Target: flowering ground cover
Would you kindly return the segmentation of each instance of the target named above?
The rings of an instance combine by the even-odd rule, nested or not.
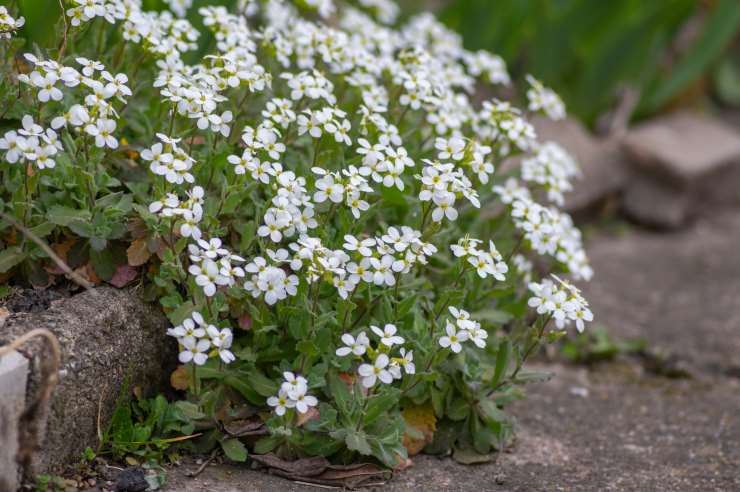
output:
[[[178,446],[203,451],[220,448],[235,462],[270,451],[285,459],[322,455],[340,463],[372,458],[388,467],[401,466],[410,451],[487,455],[510,441],[514,422],[504,407],[523,396],[522,385],[548,377],[526,369],[525,362],[542,344],[559,339],[569,327],[579,331],[593,318],[587,302],[568,278],[587,281],[592,275],[578,229],[559,207],[578,174],[576,162],[555,142],[540,142],[527,117],[536,112],[558,121],[566,116],[561,98],[534,78],[527,78],[521,100],[492,99],[474,104],[475,89],[489,85],[494,92],[511,83],[502,59],[490,53],[465,51],[459,37],[426,14],[399,23],[397,7],[390,1],[240,1],[230,7],[206,5],[189,14],[190,1],[169,1],[164,10],[148,10],[137,0],[77,0],[66,2],[56,40],[47,46],[27,45],[18,34],[24,23],[17,13],[1,9],[3,134],[0,139],[3,225],[0,270],[7,281],[48,287],[67,275],[84,284],[139,282],[146,297],[159,302],[173,325],[168,332],[178,343],[180,367],[172,375],[173,386],[187,393],[170,406],[163,398],[138,402],[139,421],[132,423],[130,409],[115,413],[108,438],[115,454],[159,455]]]

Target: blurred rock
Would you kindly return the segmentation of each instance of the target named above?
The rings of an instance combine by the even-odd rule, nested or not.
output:
[[[669,228],[676,228],[684,225],[705,209],[737,203],[740,199],[740,134],[722,123],[705,116],[684,112],[678,112],[639,125],[628,133],[624,140],[624,148],[631,159],[633,175],[625,191],[624,210],[631,218],[648,225]]]
[[[12,491],[17,489],[20,476],[16,459],[16,455],[18,447],[18,422],[24,407],[28,369],[28,361],[15,351],[12,351],[0,358],[0,491]]]
[[[582,178],[575,183],[573,192],[566,194],[565,208],[568,212],[581,215],[596,211],[609,197],[617,195],[626,183],[627,177],[625,158],[617,139],[595,138],[579,121],[569,118],[563,121],[553,121],[543,117],[537,117],[532,120],[541,141],[554,141],[562,146],[577,159],[583,173]]]
[[[134,289],[99,288],[68,298],[53,301],[47,310],[33,313],[17,312],[11,314],[0,332],[0,346],[35,328],[47,328],[58,337],[62,350],[62,358],[58,384],[54,390],[47,416],[43,415],[39,423],[45,431],[41,447],[34,457],[32,474],[52,473],[79,460],[81,454],[88,445],[95,449],[98,443],[98,425],[103,433],[123,388],[140,388],[144,394],[166,387],[169,374],[166,368],[168,361],[175,361],[175,343],[165,334],[169,322],[157,307],[144,302]],[[40,368],[47,351],[42,341],[33,340],[17,350],[30,362],[29,388],[26,403],[34,400],[39,383]]]

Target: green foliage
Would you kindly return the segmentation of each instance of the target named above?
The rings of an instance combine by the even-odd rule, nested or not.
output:
[[[188,20],[150,13],[160,22],[128,42],[121,26],[97,17],[70,28],[49,9],[44,26],[32,12],[39,4],[21,3],[31,26],[1,45],[4,140],[0,209],[23,227],[1,224],[0,274],[16,283],[45,286],[62,279],[63,272],[38,243],[42,238],[62,261],[90,282],[122,285],[138,277],[145,298],[159,302],[172,325],[182,365],[170,376],[174,389],[186,391],[181,400],[120,398],[96,453],[142,462],[159,461],[183,448],[202,453],[220,449],[231,460],[243,462],[251,455],[272,452],[285,459],[316,455],[340,462],[369,459],[395,468],[409,455],[403,439],[420,439],[429,452],[452,453],[463,463],[488,459],[511,440],[514,421],[504,408],[523,394],[522,386],[551,376],[524,370],[527,359],[565,332],[547,332],[553,317],[559,324],[590,321],[587,303],[569,282],[540,277],[545,272],[587,278],[591,275],[579,235],[570,218],[554,205],[576,167],[564,152],[553,165],[530,133],[522,111],[493,100],[478,108],[467,101],[464,88],[476,73],[455,84],[441,76],[425,83],[424,105],[416,106],[415,77],[464,73],[463,56],[444,59],[445,43],[425,53],[376,26],[385,40],[366,39],[363,56],[341,52],[345,31],[332,31],[315,55],[316,72],[303,72],[302,44],[283,61],[278,41],[262,34],[269,15],[246,16],[233,11],[234,2],[202,2],[190,10]],[[499,171],[506,159],[534,155],[560,170],[555,185]],[[54,147],[54,166],[41,166],[38,152],[13,157],[14,130],[34,133],[22,142],[42,150]],[[56,59],[78,79],[32,84],[24,75],[46,76]],[[387,96],[387,107],[369,110],[364,99],[376,97],[349,75],[356,75]],[[404,420],[404,409],[427,408],[426,434]],[[210,17],[193,14],[199,5],[223,4],[233,8]],[[88,64],[77,57],[101,61],[112,73],[96,69],[81,77]],[[42,90],[64,84],[59,100],[42,98]],[[269,113],[286,101],[293,119]],[[91,123],[71,121],[76,103]],[[365,57],[380,62],[378,73],[359,64]],[[112,88],[127,75],[132,94]],[[163,1],[144,1],[144,9],[160,10]],[[318,97],[304,85],[324,83]],[[309,19],[317,18],[306,3],[298,3]],[[381,149],[381,157],[366,156],[368,146]],[[309,125],[326,125],[321,134],[308,131]],[[403,43],[386,53],[385,41]],[[234,47],[223,40],[243,34]],[[357,74],[343,67],[357,61]],[[441,121],[454,115],[457,127]],[[114,123],[113,131],[94,125]],[[370,238],[371,246],[352,245]],[[334,29],[320,23],[317,32]],[[204,27],[199,38],[192,27]]]
[[[643,339],[629,340],[623,340],[615,339],[604,326],[596,325],[587,332],[582,333],[574,337],[564,340],[561,346],[561,353],[568,359],[574,362],[583,363],[592,363],[602,361],[611,360],[621,354],[628,354],[643,351],[646,347],[646,343]]]
[[[618,90],[628,84],[642,92],[636,115],[644,116],[658,111],[700,77],[717,61],[740,28],[740,11],[735,0],[719,0],[708,8],[693,44],[683,50],[678,59],[671,59],[672,45],[678,32],[692,16],[701,15],[701,4],[693,0],[671,0],[656,2],[637,0],[604,1],[594,0],[498,0],[493,9],[490,0],[470,0],[462,2],[450,2],[441,14],[446,23],[464,35],[465,45],[471,49],[488,49],[501,55],[519,76],[529,72],[551,85],[563,96],[571,111],[590,123],[615,103]]]
[[[107,429],[102,437],[98,453],[111,453],[115,458],[133,457],[142,462],[150,460],[162,461],[165,455],[172,452],[179,445],[194,437],[194,421],[205,416],[187,402],[168,403],[164,396],[160,395],[154,398],[129,401],[124,398],[120,399],[114,411]]]

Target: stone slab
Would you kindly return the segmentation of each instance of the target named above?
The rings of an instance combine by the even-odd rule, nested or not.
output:
[[[16,460],[16,454],[18,446],[18,420],[25,406],[25,402],[28,373],[28,361],[16,351],[12,351],[0,358],[0,492],[14,492],[18,487],[20,476]]]
[[[651,349],[675,354],[698,373],[729,372],[740,371],[740,209],[728,209],[722,213],[700,218],[689,229],[668,233],[646,231],[635,227],[618,236],[604,233],[592,237],[587,249],[596,274],[591,282],[583,285],[584,294],[591,303],[596,321],[605,325],[614,336],[625,338],[644,337]]]
[[[596,138],[579,121],[569,118],[562,121],[553,121],[543,117],[537,117],[532,120],[540,141],[555,141],[567,150],[579,163],[582,173],[581,179],[575,181],[574,190],[566,195],[565,208],[568,212],[575,213],[585,212],[610,196],[618,193],[625,185],[628,176],[626,158],[617,138]]]
[[[79,460],[86,446],[98,447],[98,426],[104,431],[119,396],[128,384],[129,391],[138,386],[145,395],[166,387],[169,375],[168,367],[176,361],[176,347],[174,341],[165,335],[168,324],[166,318],[156,306],[145,303],[134,289],[121,290],[103,287],[67,298],[52,301],[48,310],[35,313],[12,313],[0,330],[1,345],[35,328],[46,327],[58,337],[62,350],[62,364],[48,413],[42,426],[46,430],[40,451],[35,454],[32,473],[52,473]],[[30,361],[29,399],[34,397],[39,380],[40,365],[46,353],[42,341],[32,341],[18,350]]]
[[[683,182],[689,182],[707,176],[728,165],[740,165],[740,133],[720,121],[700,114],[685,112],[677,112],[661,118],[654,119],[636,127],[628,133],[624,140],[625,149],[632,155],[636,164],[646,170]]]
[[[695,381],[670,380],[644,374],[639,366],[628,363],[615,363],[597,367],[593,370],[557,364],[543,365],[537,368],[557,373],[552,381],[530,386],[528,399],[514,404],[511,410],[520,422],[514,447],[490,463],[471,466],[460,465],[448,458],[415,456],[412,467],[396,474],[390,482],[378,489],[391,492],[550,491],[640,490],[704,492],[708,490],[728,491],[740,489],[740,449],[736,445],[740,437],[740,380],[725,379],[709,385]],[[311,492],[316,488],[252,470],[248,466],[225,463],[210,465],[195,479],[186,475],[199,467],[192,458],[186,458],[182,466],[170,468],[165,492],[224,492],[247,491],[274,492]]]

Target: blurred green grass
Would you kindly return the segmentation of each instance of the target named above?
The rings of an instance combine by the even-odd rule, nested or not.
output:
[[[440,11],[440,18],[451,28],[461,33],[467,49],[487,49],[503,56],[515,77],[520,78],[526,73],[531,73],[553,87],[562,95],[571,111],[590,124],[612,106],[619,89],[627,85],[639,90],[641,95],[636,112],[637,118],[658,112],[717,65],[732,40],[737,38],[740,27],[740,0],[696,1],[690,0],[449,0],[435,3],[444,5]],[[696,20],[696,35],[678,50],[677,36],[691,19]],[[416,0],[416,9],[426,3]]]

